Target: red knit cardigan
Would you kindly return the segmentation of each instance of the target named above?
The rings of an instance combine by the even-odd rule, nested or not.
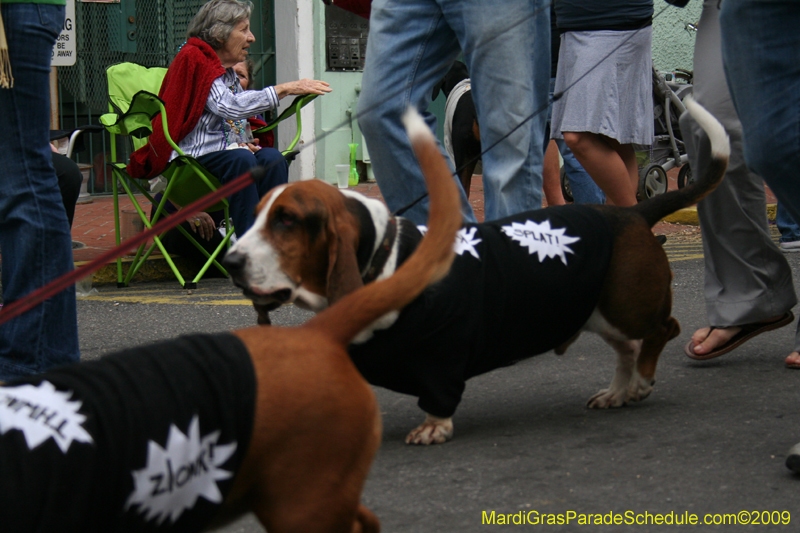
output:
[[[192,37],[183,46],[169,67],[159,92],[159,97],[164,100],[170,134],[176,145],[195,128],[203,112],[213,81],[224,74],[225,70],[213,48],[202,40]],[[132,154],[126,171],[134,178],[149,179],[159,174],[167,167],[173,150],[164,135],[161,117],[157,116],[153,121],[153,131],[147,144]]]

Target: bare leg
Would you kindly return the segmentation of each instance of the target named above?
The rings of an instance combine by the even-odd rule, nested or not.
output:
[[[627,170],[630,183],[635,197],[639,186],[639,171],[635,152],[631,144],[617,144],[617,153],[619,154],[625,165]],[[616,141],[612,141],[612,145],[617,142]]]
[[[566,203],[562,193],[560,179],[560,165],[558,148],[554,140],[550,140],[547,147],[544,158],[543,171],[543,191],[548,206],[563,205]]]
[[[563,132],[564,140],[587,172],[605,193],[609,201],[618,206],[629,206],[636,205],[636,188],[632,187],[632,169],[631,164],[635,167],[635,155],[630,145],[622,145],[610,138],[589,132]],[[636,183],[638,187],[638,169]],[[631,154],[634,158],[631,163]]]

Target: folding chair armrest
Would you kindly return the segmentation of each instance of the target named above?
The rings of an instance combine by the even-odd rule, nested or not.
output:
[[[50,142],[66,138],[72,133],[70,131],[60,130],[50,130]]]
[[[120,120],[121,114],[113,112],[109,112],[101,115],[99,119],[102,125],[107,129],[111,128]],[[122,134],[119,131],[118,134]]]
[[[84,147],[82,143],[78,146],[77,145],[80,136],[83,132],[100,132],[106,128],[100,124],[92,124],[81,126],[71,131],[61,130],[50,130],[50,142],[67,138],[69,138],[68,148],[66,154],[67,157],[71,157],[73,152],[77,146],[79,151],[83,151]]]
[[[186,155],[173,140],[169,134],[169,130],[166,111],[163,102],[159,99],[158,103],[161,110],[162,127],[165,138],[170,146],[181,156],[185,156]]]
[[[141,138],[149,136],[152,132],[152,120],[160,113],[165,140],[181,156],[186,155],[173,140],[170,135],[165,106],[163,100],[156,95],[147,91],[139,91],[133,96],[128,110],[122,114],[113,112],[102,115],[99,120],[111,134],[128,135]]]
[[[81,134],[88,132],[92,133],[97,132],[101,132],[106,129],[100,124],[95,124],[93,125],[87,125],[81,126],[73,131],[69,138],[69,142],[66,157],[71,157]],[[81,145],[78,151],[83,150],[82,140]]]
[[[282,152],[285,156],[292,152],[299,141],[302,131],[302,124],[300,110],[306,105],[315,99],[320,95],[314,94],[297,95],[292,102],[280,115],[265,126],[254,131],[253,134],[259,134],[273,129],[277,124],[295,114],[297,127],[295,136],[291,142]],[[288,161],[294,160],[294,156],[291,157]]]
[[[270,130],[277,126],[281,122],[297,112],[320,95],[314,94],[307,94],[305,95],[297,95],[292,102],[278,117],[267,123],[267,125],[254,131],[254,133],[262,133]]]

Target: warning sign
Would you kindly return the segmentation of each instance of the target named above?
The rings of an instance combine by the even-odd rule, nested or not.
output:
[[[75,64],[76,58],[75,15],[75,0],[67,0],[66,7],[66,14],[63,28],[53,48],[51,58],[51,66],[71,66]]]

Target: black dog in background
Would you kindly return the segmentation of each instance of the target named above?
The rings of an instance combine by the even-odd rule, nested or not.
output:
[[[460,61],[455,61],[449,71],[433,88],[432,98],[435,100],[441,90],[447,97],[445,127],[444,135],[445,139],[445,147],[454,165],[465,192],[469,196],[472,176],[481,157],[480,134],[475,106],[469,86],[469,75],[466,65]],[[468,81],[466,90],[453,93],[457,85],[464,80]]]

